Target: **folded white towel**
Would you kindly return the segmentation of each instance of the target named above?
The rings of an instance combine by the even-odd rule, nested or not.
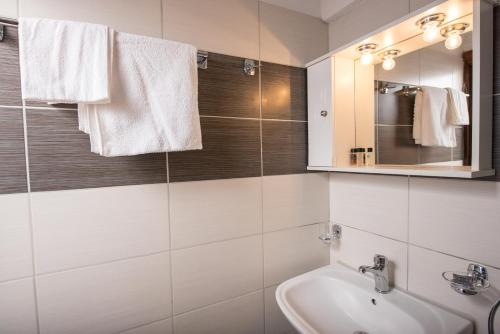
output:
[[[164,152],[201,149],[202,145],[198,104],[197,49],[191,45],[159,39],[116,32],[114,46],[113,75],[111,85],[112,102],[105,104],[79,104],[79,113],[80,129],[90,134],[92,152],[107,156],[119,156],[158,152]]]
[[[416,144],[421,144],[421,123],[422,101],[422,93],[419,89],[416,94],[415,101],[414,109],[413,128],[413,137],[415,141]]]
[[[455,127],[448,122],[447,115],[448,103],[447,99],[448,95],[446,89],[425,86],[421,88],[421,99],[415,105],[416,109],[414,117],[414,138],[416,142],[424,146],[456,147],[456,140]],[[419,103],[420,105],[419,111],[417,109]]]
[[[27,18],[19,18],[19,44],[22,96],[24,100],[41,101],[55,103],[105,103],[110,100],[109,85],[110,80],[111,58],[109,34],[108,27],[101,25],[76,22],[45,19]]]
[[[452,88],[447,88],[448,96],[448,122],[453,125],[460,126],[465,125],[469,125],[469,116],[468,109],[467,96],[462,92],[456,89]]]

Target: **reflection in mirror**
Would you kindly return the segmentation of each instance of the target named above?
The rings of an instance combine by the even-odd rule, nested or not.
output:
[[[451,121],[452,105],[450,88],[468,93],[464,104],[465,112],[470,113],[470,81],[472,70],[471,62],[472,44],[472,31],[461,36],[463,41],[460,47],[450,50],[442,42],[420,49],[397,58],[393,69],[385,70],[382,63],[375,65],[375,112],[376,160],[377,164],[401,164],[405,165],[422,164],[452,165],[457,166],[470,165],[470,153],[466,156],[464,148],[469,148],[470,136],[465,136],[465,132],[469,130],[469,126],[460,124],[456,125]],[[442,119],[432,120],[421,114],[420,124],[415,124],[419,121],[416,107],[427,108],[434,114],[440,113],[439,98],[444,98],[448,108],[440,115]],[[419,143],[419,136],[431,136],[430,140]],[[417,95],[424,96],[422,102],[416,104]],[[425,95],[429,93],[430,97],[426,99]],[[421,133],[417,135],[419,125]]]

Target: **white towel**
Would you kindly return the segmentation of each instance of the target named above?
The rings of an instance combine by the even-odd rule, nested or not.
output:
[[[448,122],[447,114],[448,104],[447,97],[448,95],[445,89],[425,86],[421,88],[422,92],[418,102],[416,98],[414,121],[414,138],[417,143],[426,146],[451,147],[456,147],[456,140],[455,127]]]
[[[39,101],[54,103],[107,103],[110,99],[109,89],[111,62],[109,31],[108,27],[101,25],[76,22],[45,19],[27,18],[19,18],[19,36],[20,70],[21,74],[22,96],[24,100]]]
[[[467,96],[462,92],[456,89],[451,88],[447,88],[448,98],[448,121],[450,124],[458,126],[469,125],[469,118],[468,109]]]
[[[421,123],[422,101],[422,93],[419,89],[416,94],[415,101],[414,109],[413,130],[413,137],[415,141],[416,144],[421,144]]]
[[[114,47],[113,76],[111,84],[112,101],[107,104],[79,104],[79,113],[80,129],[90,134],[92,152],[108,157],[149,153],[202,149],[202,143],[198,105],[197,50],[191,45],[159,39],[123,33],[116,33]]]

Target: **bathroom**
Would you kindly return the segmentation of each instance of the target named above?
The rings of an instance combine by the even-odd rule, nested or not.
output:
[[[0,334],[106,334],[373,333],[492,333],[491,326],[500,334],[500,311],[489,327],[488,318],[500,294],[500,59],[500,7],[488,0],[78,0],[0,0]],[[197,100],[203,149],[114,156],[94,153],[88,135],[80,128],[77,104],[23,100],[18,25],[22,18],[37,18],[103,25],[119,32],[189,44],[197,48]],[[486,19],[470,21],[463,33],[460,51],[482,52],[481,63],[474,61],[469,96],[482,96],[472,100],[470,124],[457,131],[457,144],[451,148],[417,146],[411,133],[415,95],[409,91],[432,83],[422,82],[422,56],[430,44],[423,43],[417,20],[438,11],[452,17],[453,5],[474,6],[474,12],[456,16],[462,18],[482,14]],[[395,67],[387,72],[377,46],[372,65],[363,67],[356,49],[392,30],[395,40],[389,43],[404,51],[394,57]],[[467,272],[469,264],[488,272],[482,290],[475,295],[459,294],[442,275]],[[354,116],[329,123],[325,136],[315,124],[333,116],[314,104],[321,89],[340,90],[331,103]],[[292,283],[332,273],[344,290],[318,281],[293,304],[284,300],[294,294]],[[374,268],[375,254],[387,264],[388,293],[375,292],[374,275],[362,268]],[[352,166],[350,150],[358,146],[373,149],[372,164],[356,155],[366,166]],[[419,46],[407,51],[397,42],[403,41],[406,21]],[[312,71],[315,65],[328,61],[337,71]],[[446,330],[446,319],[461,326],[461,331]],[[335,61],[348,58],[352,67],[335,66]],[[340,85],[348,80],[353,88],[344,94]],[[328,86],[336,75],[350,79]],[[414,76],[397,77],[405,68],[413,71]],[[349,320],[341,305],[355,312]],[[460,61],[460,79],[467,72]],[[369,300],[355,301],[359,296],[370,295]],[[442,49],[447,36],[438,36]],[[350,285],[338,277],[352,277]],[[383,112],[395,106],[398,113]],[[341,70],[353,69],[349,77]],[[326,157],[327,164],[314,163]],[[411,63],[418,53],[419,64]]]

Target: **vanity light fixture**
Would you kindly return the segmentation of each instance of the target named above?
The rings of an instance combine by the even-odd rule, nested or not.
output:
[[[382,65],[383,69],[388,71],[394,69],[396,63],[394,59],[396,57],[401,53],[401,51],[396,49],[392,49],[383,52],[379,54],[379,56],[383,61]]]
[[[361,54],[360,61],[362,65],[368,65],[372,63],[373,59],[373,53],[376,49],[378,44],[372,43],[361,44],[357,49],[358,53],[360,53]]]
[[[439,36],[439,31],[438,27],[442,25],[446,17],[445,13],[436,13],[424,17],[418,20],[416,24],[423,32],[423,40],[429,43]]]
[[[442,28],[440,32],[442,36],[446,38],[445,45],[446,49],[452,50],[457,48],[461,46],[462,42],[462,38],[461,36],[470,25],[467,23],[455,23],[457,24],[452,24]]]

